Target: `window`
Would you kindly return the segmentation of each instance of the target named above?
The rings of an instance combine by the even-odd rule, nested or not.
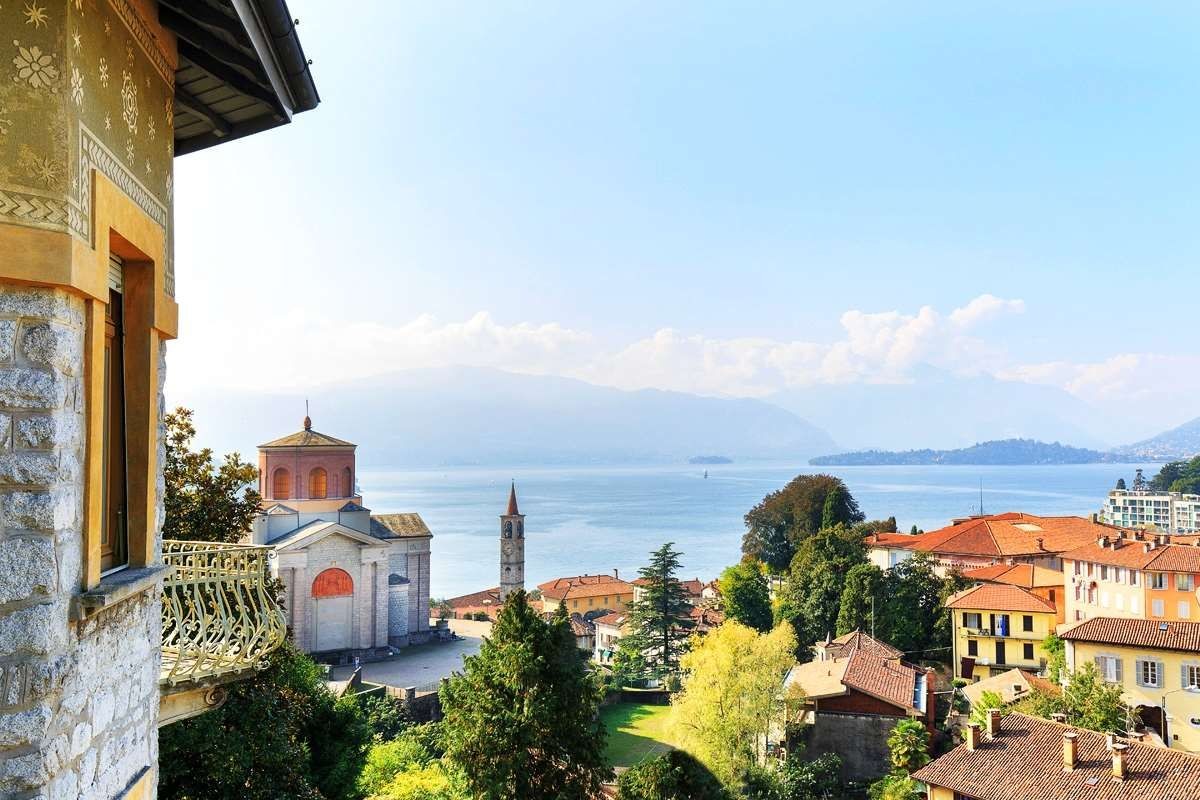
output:
[[[977,630],[982,627],[981,615],[979,613],[971,612],[967,612],[963,614],[963,627]]]
[[[1095,657],[1095,663],[1099,674],[1104,681],[1110,683],[1122,683],[1122,659],[1115,656],[1103,655]]]
[[[330,568],[323,571],[314,579],[311,592],[314,599],[322,598],[351,596],[353,592],[353,578],[345,571],[338,568]]]
[[[1124,569],[1120,567],[1116,567],[1114,570],[1114,574],[1113,578],[1114,582],[1119,583],[1124,583]]]
[[[1137,673],[1136,676],[1137,684],[1144,687],[1157,688],[1161,688],[1162,663],[1156,660],[1144,659],[1137,659],[1136,664]]]
[[[1032,632],[1034,629],[1034,620],[1032,615],[1024,615],[1022,618],[1022,630],[1026,632]]]
[[[1177,617],[1180,619],[1186,619],[1190,618],[1190,601],[1186,600],[1180,600],[1177,604]]]
[[[279,500],[289,499],[291,495],[291,480],[289,471],[285,468],[280,467],[274,471],[272,479],[272,498]]]
[[[1007,663],[1006,650],[1006,643],[999,639],[995,644],[995,663],[998,665],[1003,665]]]
[[[978,641],[973,639],[969,639],[967,645],[968,655],[974,657],[978,655]]]
[[[1165,615],[1164,606],[1164,601],[1160,599],[1156,599],[1152,601],[1152,616],[1161,618]]]
[[[327,474],[325,469],[318,467],[310,471],[309,482],[309,497],[313,499],[325,499],[327,496]]]
[[[1129,585],[1134,586],[1139,586],[1139,572],[1135,570],[1130,570],[1129,577]]]
[[[1034,651],[1034,647],[1033,643],[1023,643],[1023,658],[1027,661],[1031,661],[1035,659]]]
[[[1181,674],[1181,688],[1200,687],[1200,662],[1185,662],[1182,667]]]
[[[352,478],[352,470],[348,467],[343,469],[342,478],[342,495],[346,497],[350,497],[354,495],[353,483]]]
[[[1109,569],[1107,565],[1100,565],[1099,576],[1101,580],[1108,580],[1109,576]]]
[[[123,323],[123,296],[120,290],[110,289],[105,319],[103,437],[104,468],[103,489],[103,517],[101,531],[101,573],[123,567],[128,561],[127,510],[127,482],[128,478],[127,447],[125,424],[125,343]]]
[[[1082,570],[1081,569],[1081,561],[1073,561],[1073,571],[1076,576],[1081,575]]]
[[[1150,572],[1148,575],[1149,586],[1151,589],[1160,590],[1167,588],[1167,577],[1165,573]]]
[[[1176,589],[1182,591],[1192,591],[1194,588],[1194,580],[1192,574],[1187,574],[1177,573],[1175,577]]]

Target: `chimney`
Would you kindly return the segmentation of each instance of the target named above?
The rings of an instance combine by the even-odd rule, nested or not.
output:
[[[614,568],[613,571],[614,579],[620,580],[619,579],[619,572],[617,568]]]
[[[1036,540],[1036,544],[1039,551],[1044,551],[1044,538],[1038,537]]]
[[[967,726],[966,739],[966,743],[968,750],[973,751],[977,750],[980,745],[980,738],[981,728],[977,723],[972,723]]]
[[[1107,536],[1100,536],[1097,541],[1098,546],[1102,548],[1106,547],[1107,540]]]
[[[986,722],[988,736],[993,739],[997,737],[1000,729],[1001,713],[1001,709],[989,709]]]
[[[1136,731],[1131,731],[1126,734],[1126,738],[1135,743],[1141,743],[1144,736],[1142,732]]]
[[[1115,735],[1110,732],[1105,734],[1105,748],[1111,752],[1113,748],[1115,741]]]
[[[1077,740],[1078,734],[1073,731],[1066,731],[1063,735],[1063,755],[1064,771],[1072,771],[1076,768],[1078,760],[1077,755]]]
[[[1054,713],[1050,715],[1050,719],[1056,723],[1065,724],[1067,719],[1066,714],[1062,713]]]
[[[1112,752],[1112,776],[1115,780],[1122,781],[1126,778],[1127,771],[1126,768],[1125,751],[1129,748],[1127,744],[1118,743],[1113,745]]]

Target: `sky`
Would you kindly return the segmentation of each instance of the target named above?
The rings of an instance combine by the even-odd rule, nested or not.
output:
[[[756,397],[817,384],[918,381],[924,364],[957,373],[1055,385],[1117,416],[1132,402],[1155,410],[1164,428],[1200,415],[1198,160],[1200,7],[1193,3],[1040,2],[968,3],[432,3],[290,1],[323,103],[288,126],[176,160],[176,238],[180,339],[170,346],[168,391],[173,404],[199,389],[293,389],[405,368],[462,364],[570,376],[605,385]]]

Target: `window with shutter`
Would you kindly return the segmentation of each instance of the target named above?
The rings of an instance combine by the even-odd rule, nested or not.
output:
[[[1181,668],[1181,688],[1200,687],[1200,662],[1184,662]]]
[[[119,257],[111,256],[109,268],[109,300],[105,312],[105,341],[103,371],[104,395],[103,418],[103,515],[100,535],[101,573],[115,571],[127,564],[127,485],[128,481],[126,424],[125,351],[123,300],[123,265]]]

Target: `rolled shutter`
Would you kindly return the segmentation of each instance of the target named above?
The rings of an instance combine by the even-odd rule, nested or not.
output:
[[[108,286],[111,290],[119,293],[123,292],[123,261],[120,256],[110,253],[108,271]]]

